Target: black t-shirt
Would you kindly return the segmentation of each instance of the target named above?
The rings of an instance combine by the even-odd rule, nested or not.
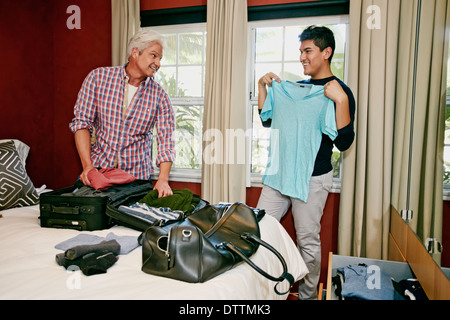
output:
[[[338,131],[338,135],[333,142],[328,135],[322,134],[322,141],[316,158],[312,176],[317,176],[325,174],[331,171],[332,169],[331,159],[333,151],[333,144],[342,152],[345,151],[350,147],[354,140],[355,135],[354,130],[354,120],[356,105],[352,91],[348,86],[335,76],[322,79],[309,79],[297,82],[307,84],[320,85],[322,86],[333,80],[337,80],[347,94],[349,102],[349,109],[351,121],[347,126],[339,130]],[[264,127],[271,127],[271,119],[262,122]]]

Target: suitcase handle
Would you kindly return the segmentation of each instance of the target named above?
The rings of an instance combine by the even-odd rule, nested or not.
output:
[[[52,212],[62,214],[79,214],[79,207],[60,206],[52,206]]]

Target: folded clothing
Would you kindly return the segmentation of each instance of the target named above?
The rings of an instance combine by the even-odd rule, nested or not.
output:
[[[86,276],[97,274],[104,273],[118,260],[117,254],[118,255],[120,251],[120,244],[115,240],[110,240],[108,241],[103,241],[98,244],[90,245],[80,245],[69,249],[62,253],[56,255],[55,259],[58,265],[65,267],[67,269],[70,267],[75,266],[79,267]]]
[[[106,240],[97,244],[89,245],[82,245],[76,246],[65,251],[65,257],[70,260],[73,260],[92,252],[111,252],[115,254],[115,255],[119,255],[120,251],[120,244],[116,240],[112,240],[106,241]]]
[[[97,190],[105,190],[115,185],[120,184],[124,184],[132,182],[136,180],[136,177],[126,172],[121,169],[115,168],[103,168],[101,169],[91,169],[88,173],[88,178],[91,183],[92,187]]]
[[[102,253],[98,253],[89,254],[82,259],[80,266],[80,268],[84,274],[88,276],[98,274],[105,273],[111,266],[115,264],[118,259],[118,257],[111,252]]]
[[[66,251],[67,250],[74,247],[84,245],[91,245],[98,244],[105,240],[116,240],[120,245],[120,255],[125,255],[132,251],[139,246],[138,240],[138,236],[120,236],[113,234],[115,233],[109,232],[106,237],[102,237],[95,235],[85,233],[81,233],[74,237],[57,244],[54,248]]]
[[[343,284],[342,282],[341,294],[343,298],[348,299],[375,300],[394,300],[394,287],[391,278],[380,269],[376,269],[376,273],[371,271],[367,265],[363,264],[359,264],[357,265],[349,265],[345,267],[338,268],[337,272],[342,274]],[[374,286],[373,280],[376,280]]]
[[[175,220],[181,218],[184,214],[184,212],[179,210],[173,210],[169,208],[165,208],[161,207],[159,208],[151,207],[145,203],[135,203],[128,206],[122,205],[118,207],[118,210],[122,212],[130,215],[139,217],[154,223],[161,220],[166,221],[171,220]]]
[[[118,258],[111,252],[93,252],[85,255],[74,260],[70,260],[65,258],[63,253],[56,255],[56,261],[59,265],[64,267],[73,271],[74,266],[78,267],[82,272],[84,274],[88,276],[96,274],[106,273],[109,268],[117,262]]]
[[[194,194],[191,190],[187,189],[173,189],[173,194],[169,196],[159,198],[158,190],[154,189],[149,192],[149,193],[137,202],[141,203],[145,203],[151,207],[162,208],[160,207],[169,208],[175,210],[179,210],[189,214],[193,212],[201,200],[199,196]]]
[[[393,281],[394,287],[399,296],[405,300],[428,300],[428,298],[426,294],[421,285],[417,279],[405,279],[398,282]]]

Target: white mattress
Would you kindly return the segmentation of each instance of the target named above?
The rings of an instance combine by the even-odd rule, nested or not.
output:
[[[84,276],[81,271],[73,272],[67,271],[55,262],[55,256],[63,251],[55,249],[55,245],[79,234],[76,230],[41,228],[39,221],[39,205],[28,207],[11,209],[0,212],[3,216],[0,220],[0,299],[117,299],[184,300],[241,300],[286,299],[287,295],[279,296],[274,291],[275,283],[262,276],[243,262],[231,270],[203,283],[193,284],[147,274],[141,271],[142,248],[138,247],[127,255],[120,255],[118,261],[103,274]],[[260,223],[261,235],[263,239],[277,249],[286,260],[289,271],[298,281],[308,273],[307,268],[294,243],[283,227],[273,217],[265,216]],[[279,276],[282,271],[281,265],[275,256],[262,246],[252,257],[252,261],[272,275]],[[104,237],[111,232],[117,235],[133,235],[138,236],[140,232],[124,227],[116,226],[109,229],[90,232],[82,232]],[[280,291],[288,287],[286,282],[279,286]]]

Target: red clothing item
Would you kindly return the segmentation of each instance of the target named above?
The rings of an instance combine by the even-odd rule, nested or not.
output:
[[[113,185],[130,183],[136,180],[136,177],[120,169],[116,168],[107,168],[105,169],[93,169],[88,172],[88,178],[91,183],[92,187],[97,190],[105,190],[113,186]]]

